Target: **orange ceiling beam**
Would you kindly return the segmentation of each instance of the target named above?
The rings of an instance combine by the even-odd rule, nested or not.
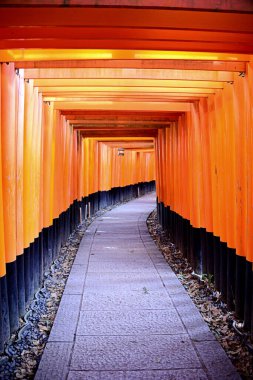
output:
[[[88,123],[92,121],[93,122],[103,123],[105,120],[109,122],[120,123],[133,122],[141,122],[145,121],[149,122],[158,122],[156,123],[165,122],[177,118],[182,114],[180,113],[175,113],[169,112],[166,116],[162,116],[158,113],[141,113],[143,114],[135,113],[120,113],[115,111],[115,113],[97,110],[98,111],[92,113],[85,111],[69,111],[71,112],[63,111],[61,112],[65,117],[73,122],[80,119]]]
[[[185,112],[190,111],[190,104],[186,103],[176,102],[124,102],[96,101],[98,102],[54,102],[54,109],[61,110],[74,110],[74,109],[78,110],[82,109],[87,110],[95,110],[99,109],[106,110],[126,110],[142,112],[146,110],[156,111],[160,112],[162,110],[167,112],[171,111]]]
[[[79,41],[119,40],[140,41],[170,41],[181,40],[187,42],[207,42],[228,43],[226,44],[233,43],[252,44],[252,35],[249,33],[236,33],[236,41],[234,41],[234,33],[223,33],[212,31],[189,30],[186,35],[185,30],[171,29],[150,29],[142,28],[138,29],[126,28],[119,28],[115,36],[115,28],[108,27],[104,27],[101,32],[101,28],[91,27],[36,27],[23,28],[17,27],[0,27],[1,40],[4,40],[13,44],[23,40],[31,41],[36,39],[45,40],[45,44],[54,37],[52,43],[59,43],[63,41],[67,42],[70,38]]]
[[[0,49],[38,48],[43,49],[47,48],[58,49],[74,48],[79,49],[133,49],[174,50],[239,53],[252,54],[253,50],[253,14],[249,12],[242,13],[232,12],[213,12],[188,9],[167,9],[96,7],[44,7],[38,8],[32,7],[1,7],[1,23],[2,37],[0,43]]]
[[[100,126],[104,126],[105,124],[109,126],[112,125],[120,126],[124,127],[126,125],[133,125],[133,126],[146,124],[144,125],[170,125],[171,121],[165,120],[161,121],[153,120],[149,120],[145,121],[145,119],[143,120],[130,120],[132,119],[126,120],[111,120],[105,119],[101,120],[87,119],[81,119],[75,120],[69,119],[70,124],[80,124],[89,126],[92,125]]]
[[[114,69],[93,68],[83,69],[76,68],[62,69],[24,69],[24,77],[27,79],[58,79],[60,82],[65,79],[72,79],[73,82],[68,81],[68,85],[79,86],[81,79],[131,79],[150,79],[173,80],[205,81],[212,81],[217,82],[221,81],[226,82],[232,81],[234,73],[225,71],[209,71],[187,70],[174,70],[166,69],[168,70],[152,69],[133,69],[131,70],[122,68]],[[42,83],[43,82],[35,82],[35,85]]]
[[[120,0],[120,4],[118,0],[5,0],[4,4],[0,4],[0,8],[7,5],[24,6],[63,6],[67,7],[76,6],[81,6],[85,7],[89,6],[112,7],[129,7],[142,8],[146,7],[151,8],[163,8],[186,9],[188,8],[200,10],[221,11],[246,12],[253,12],[253,5],[251,0],[228,0],[219,2],[215,2],[212,0],[191,0],[135,0],[134,3],[130,0]]]
[[[86,125],[81,124],[73,125],[74,129],[79,130],[94,130],[96,131],[101,130],[101,131],[110,129],[125,130],[131,130],[142,129],[144,130],[149,129],[164,128],[170,126],[169,124],[164,125],[160,125],[146,124],[135,126],[126,124],[125,126],[120,126],[112,124],[109,124],[105,122],[104,126],[97,126],[91,125],[91,126],[84,124]]]
[[[148,9],[124,8],[114,8],[92,7],[88,8],[80,7],[42,7],[39,9],[32,7],[19,8],[13,7],[3,7],[1,10],[1,27],[19,26],[23,27],[28,26],[52,26],[56,27],[67,26],[108,27],[149,28],[162,28],[207,31],[213,31],[243,33],[253,33],[252,13],[217,12],[212,12],[185,10],[174,10]]]
[[[208,88],[178,87],[151,87],[153,88],[145,87],[115,87],[101,87],[81,87],[80,90],[82,93],[91,95],[93,94],[105,94],[107,95],[112,94],[116,95],[133,94],[137,93],[146,94],[154,94],[159,93],[157,94],[176,93],[185,93],[185,92],[198,94],[199,93],[205,93],[209,94],[211,93],[215,93],[215,88]],[[40,90],[43,94],[46,90],[46,92],[50,93],[50,88],[52,92],[58,92],[58,96],[61,96],[61,88],[55,87],[41,87]],[[70,91],[75,91],[75,87],[69,87]],[[63,87],[62,90],[66,92],[66,87]]]
[[[218,61],[238,62],[242,61],[246,62],[252,59],[252,55],[236,53],[212,52],[181,51],[175,50],[163,51],[165,50],[135,49],[124,49],[119,49],[75,49],[71,48],[67,49],[41,49],[37,48],[31,49],[16,49],[0,50],[0,57],[2,61],[39,61],[43,60],[50,61],[61,60],[65,61],[68,60],[82,60],[86,61],[93,60],[154,60],[170,60],[211,61],[209,60]]]
[[[109,141],[111,140],[105,141],[102,142],[112,147],[117,147],[119,143],[122,144],[122,147],[127,148],[131,148],[135,147],[138,148],[147,147],[152,148],[154,147],[154,143],[153,139],[148,139],[144,140],[137,140],[135,141],[127,140]]]
[[[81,136],[85,138],[91,137],[95,138],[96,137],[101,137],[99,138],[106,137],[130,137],[136,139],[134,138],[143,137],[156,137],[157,135],[157,129],[150,129],[142,130],[144,129],[126,130],[122,130],[124,131],[112,129],[109,129],[105,131],[81,131]]]
[[[129,150],[135,152],[150,153],[154,152],[154,149],[149,149],[143,148],[137,149],[139,148],[130,148],[125,150]]]
[[[246,71],[246,63],[242,61],[217,61],[199,60],[167,59],[169,60],[161,59],[119,59],[99,59],[97,60],[66,60],[32,61],[19,61],[15,62],[15,68],[22,68],[30,69],[39,68],[125,68],[148,69],[163,69],[191,70],[212,71],[219,71],[242,72]]]
[[[219,11],[246,12],[253,12],[253,5],[251,0],[230,0],[215,2],[212,0],[141,0],[135,0],[134,3],[130,0],[120,0],[120,4],[118,0],[6,0],[0,6],[1,7],[8,5],[19,6],[63,6],[67,7],[76,6],[81,6],[85,7],[89,6],[112,7],[131,7],[139,8],[137,7],[159,8],[187,9],[188,8],[200,10]]]
[[[235,33],[234,42],[224,43],[213,41],[183,41],[177,40],[169,41],[153,40],[155,41],[145,40],[133,40],[127,39],[122,43],[122,39],[95,40],[89,39],[79,40],[65,39],[67,40],[47,39],[34,39],[16,40],[12,39],[6,40],[0,40],[0,49],[31,49],[35,48],[42,49],[68,49],[72,48],[77,49],[121,49],[123,44],[124,49],[130,49],[171,50],[192,51],[199,52],[203,51],[208,52],[215,52],[220,51],[230,53],[253,54],[253,42],[244,43],[237,41]],[[251,33],[251,40],[253,40],[253,33]]]
[[[164,120],[165,118],[174,117],[180,116],[181,112],[173,112],[155,111],[147,110],[143,113],[139,113],[138,111],[124,110],[94,110],[61,110],[61,114],[67,117],[93,117],[95,116],[99,118],[100,117],[114,118],[115,116],[120,118],[122,117],[143,118],[161,118]]]
[[[172,93],[170,92],[165,95],[161,94],[152,94],[148,95],[143,93],[132,94],[126,95],[122,94],[118,95],[113,95],[109,94],[102,97],[100,94],[94,95],[86,94],[87,96],[80,92],[80,96],[73,93],[73,98],[71,98],[67,92],[67,94],[63,93],[63,94],[59,93],[43,93],[43,101],[73,101],[73,99],[77,101],[92,102],[100,102],[105,101],[116,102],[120,101],[124,102],[135,101],[152,101],[167,102],[171,101],[173,102],[192,101],[207,97],[209,93]]]
[[[106,142],[117,141],[117,142],[122,141],[134,141],[133,138],[131,137],[121,137],[120,140],[116,137],[101,137],[103,138],[95,139],[98,141],[106,143]],[[154,142],[154,140],[153,138],[143,137],[138,137],[135,141],[143,141]]]
[[[235,41],[226,42],[221,34],[216,41],[214,35],[212,41],[205,41],[197,40],[198,32],[196,32],[196,41],[186,39],[186,41],[182,41],[181,37],[177,36],[174,40],[157,39],[151,40],[132,39],[128,37],[124,40],[123,45],[124,49],[135,49],[168,50],[194,51],[199,52],[203,51],[210,52],[215,52],[220,51],[230,53],[253,54],[253,32],[248,36],[249,42],[242,42],[240,38],[237,39],[237,33],[233,37]],[[0,49],[31,49],[35,48],[44,49],[118,49],[122,48],[122,39],[113,37],[106,39],[63,39],[49,38],[47,39],[42,36],[40,39],[33,38],[19,39],[0,39]],[[99,32],[103,35],[103,29]],[[189,34],[188,30],[183,33]]]
[[[85,79],[34,79],[34,86],[44,88],[48,87],[49,89],[59,87],[59,90],[62,90],[62,88],[75,87],[77,91],[83,91],[79,88],[107,87],[115,87],[116,89],[120,87],[126,87],[130,88],[141,87],[146,87],[151,89],[157,87],[161,87],[168,88],[172,87],[205,88],[219,89],[223,88],[223,83],[218,81],[203,81],[177,80],[155,79],[145,79],[141,78],[137,79],[110,79],[102,78],[92,79],[89,78]]]

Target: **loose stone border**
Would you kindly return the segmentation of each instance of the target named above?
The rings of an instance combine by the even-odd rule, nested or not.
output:
[[[214,286],[210,279],[206,278],[202,281],[194,276],[193,271],[187,260],[171,241],[158,222],[156,209],[149,216],[147,220],[147,227],[153,239],[164,256],[166,260],[190,296],[202,315],[204,320],[208,323],[210,329],[213,333],[224,349],[239,373],[243,380],[248,380],[253,379],[253,357],[243,343],[243,341],[235,332],[232,327],[233,321],[237,321],[234,312],[229,311],[226,305],[222,302],[220,293],[216,291]]]

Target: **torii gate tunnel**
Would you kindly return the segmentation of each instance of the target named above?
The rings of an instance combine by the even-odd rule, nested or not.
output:
[[[61,245],[90,209],[91,214],[100,208],[154,189],[156,185],[159,220],[191,263],[195,273],[211,275],[224,300],[244,323],[244,327],[253,334],[253,94],[253,3],[249,0],[229,0],[223,1],[197,0],[2,0],[0,6],[0,99],[0,294],[1,298],[0,319],[0,351],[12,332],[18,327],[18,319],[40,285],[43,274],[59,251]]]

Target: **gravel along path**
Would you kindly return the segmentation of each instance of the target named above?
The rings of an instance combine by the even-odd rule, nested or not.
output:
[[[202,315],[204,319],[208,324],[210,329],[213,333],[224,349],[239,373],[244,380],[253,379],[253,356],[244,344],[242,339],[237,335],[232,327],[232,323],[236,318],[233,312],[229,311],[226,306],[221,300],[220,293],[216,291],[212,283],[207,277],[202,280],[196,278],[192,273],[192,269],[187,260],[171,241],[162,228],[157,219],[157,212],[153,211],[150,215],[147,221],[147,225],[150,233],[159,248],[163,254],[166,260],[185,288]]]

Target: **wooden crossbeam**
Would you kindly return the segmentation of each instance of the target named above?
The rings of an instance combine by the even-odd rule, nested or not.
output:
[[[134,7],[137,8],[144,8],[146,7],[154,9],[172,8],[175,9],[191,9],[215,11],[249,12],[253,12],[253,5],[251,0],[228,0],[219,2],[215,2],[212,0],[190,0],[170,0],[165,2],[162,0],[134,0]],[[0,4],[0,7],[9,6],[52,6],[62,6],[69,7],[74,6],[85,7],[89,6],[104,7],[118,7],[133,8],[133,2],[130,0],[120,0],[120,4],[118,0],[6,0]]]
[[[156,137],[157,135],[157,129],[143,130],[144,129],[129,130],[125,130],[127,129],[121,130],[109,129],[105,131],[81,131],[81,136],[84,137],[101,137],[99,138],[106,137],[130,137],[135,138],[147,136],[145,137]]]
[[[94,60],[59,60],[37,61],[19,61],[15,62],[15,68],[23,68],[29,69],[42,68],[117,68],[149,69],[163,69],[191,70],[212,71],[246,72],[246,62],[242,61],[227,61],[213,60],[215,61],[202,60],[166,59],[127,59],[98,59]]]
[[[144,8],[146,7],[154,9],[172,8],[175,9],[189,9],[216,11],[249,12],[253,12],[253,5],[251,0],[228,0],[219,2],[215,2],[212,0],[190,0],[170,0],[165,2],[162,0],[134,0],[134,8]],[[120,0],[120,4],[118,0],[6,0],[0,4],[0,7],[9,6],[52,6],[50,7],[61,6],[69,7],[74,6],[85,7],[89,6],[104,7],[119,7],[132,8],[133,4],[132,0]]]
[[[12,7],[3,7],[1,10],[1,27],[17,26],[28,27],[35,26],[52,26],[56,27],[67,26],[81,26],[104,27],[108,26],[112,27],[151,28],[162,28],[192,30],[216,30],[230,32],[244,32],[248,33],[253,32],[252,14],[243,13],[215,12],[209,12],[186,9],[182,10],[168,9],[126,8],[108,8],[91,7],[87,8],[83,7],[42,7],[38,10],[33,7],[20,8]]]
[[[60,80],[67,79],[71,79],[76,85],[79,80],[86,79],[146,79],[152,80],[156,79],[167,80],[179,80],[200,81],[227,82],[233,80],[233,73],[224,71],[209,71],[187,70],[171,70],[167,69],[163,70],[157,69],[132,69],[132,70],[121,68],[116,69],[90,68],[87,69],[72,68],[68,69],[25,69],[24,75],[25,79],[38,79],[42,80],[49,79],[51,80],[56,79]],[[43,82],[34,82],[38,84]]]
[[[190,111],[190,103],[172,102],[127,102],[110,102],[105,101],[103,102],[54,102],[54,108],[58,110],[93,110],[99,109],[102,110],[126,110],[142,112],[146,110],[155,111],[159,111],[157,112],[163,111],[168,112],[170,111],[175,112],[185,112]]]
[[[223,88],[223,83],[219,81],[191,80],[179,80],[153,79],[144,79],[140,78],[128,79],[115,78],[106,79],[108,78],[92,79],[89,78],[85,79],[34,79],[34,85],[38,87],[43,89],[43,91],[49,90],[53,88],[59,87],[59,91],[63,92],[67,88],[67,90],[72,91],[66,87],[76,88],[75,92],[76,91],[83,91],[82,89],[97,87],[116,87],[116,89],[120,87],[129,87],[130,89],[134,87],[146,87],[151,89],[154,87],[160,87],[169,88],[173,87],[204,88],[211,88],[215,89],[219,88]]]

